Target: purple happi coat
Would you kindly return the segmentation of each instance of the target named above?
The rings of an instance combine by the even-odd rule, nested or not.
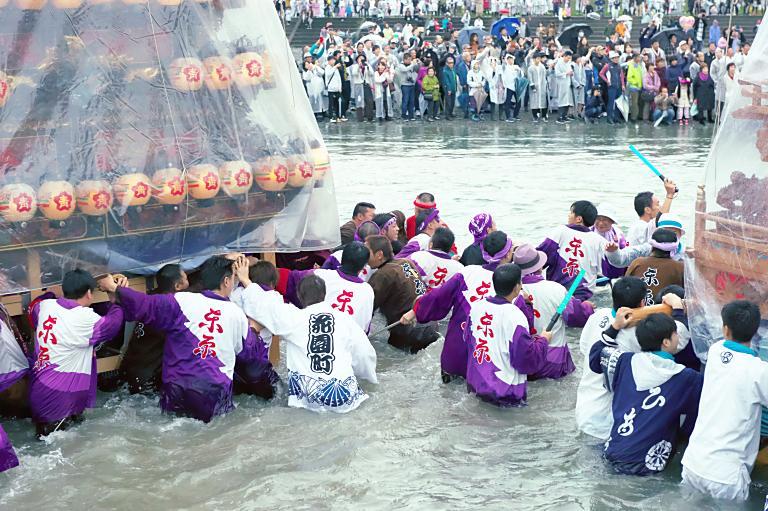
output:
[[[90,308],[79,305],[76,301],[64,298],[42,300],[34,305],[31,312],[33,326],[35,330],[35,360],[32,371],[29,401],[33,421],[37,423],[56,422],[70,416],[79,414],[95,405],[97,372],[94,349],[96,345],[111,340],[121,331],[124,317],[123,310],[119,305],[112,305],[104,316],[100,316]]]
[[[226,413],[235,408],[232,401],[233,381],[236,364],[245,366],[249,381],[253,385],[274,383],[277,379],[268,358],[268,349],[260,337],[249,328],[246,316],[237,305],[211,291],[196,293],[183,292],[174,294],[146,295],[128,288],[118,288],[119,298],[128,320],[141,322],[166,333],[166,342],[164,347],[160,406],[164,411],[195,418],[207,422],[215,416]]]
[[[18,459],[15,453],[12,445],[7,435],[0,425],[0,472],[6,471],[19,465]]]
[[[548,348],[546,339],[530,335],[528,322],[524,313],[514,304],[501,297],[493,296],[472,304],[464,335],[468,353],[467,370],[467,384],[468,390],[478,395],[482,400],[501,406],[516,406],[525,404],[527,375],[536,372],[545,364]]]
[[[562,378],[575,370],[575,366],[568,346],[565,334],[565,326],[576,327],[583,327],[590,315],[594,312],[592,308],[576,298],[571,298],[562,314],[562,319],[558,320],[553,329],[545,364],[538,370],[529,374],[529,378]],[[567,290],[560,284],[546,280],[540,275],[530,274],[523,276],[522,281],[524,290],[531,295],[534,320],[534,325],[530,333],[536,334],[545,330],[549,322],[556,312],[558,307],[567,294]]]
[[[547,279],[561,284],[568,289],[581,269],[585,269],[585,276],[574,294],[578,299],[587,300],[592,296],[595,286],[596,280],[602,269],[602,262],[606,240],[599,235],[583,225],[560,225],[536,248],[547,254],[546,275]]]
[[[424,295],[417,300],[413,308],[419,323],[425,323],[442,320],[452,311],[445,337],[441,358],[441,368],[445,373],[466,377],[467,367],[467,346],[464,339],[464,331],[472,303],[495,294],[492,282],[493,271],[496,265],[473,266],[463,267],[459,272],[441,286]],[[531,326],[533,323],[533,312],[520,296],[514,303],[524,310]]]
[[[604,233],[600,233],[594,225],[591,229],[600,236],[610,242],[616,243],[620,249],[627,247],[628,243],[622,230],[614,224],[610,230]],[[623,277],[626,271],[626,268],[617,267],[611,264],[605,256],[602,261],[602,275],[611,279],[615,279]]]

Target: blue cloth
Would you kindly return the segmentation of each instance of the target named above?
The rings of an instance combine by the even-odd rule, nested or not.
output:
[[[605,444],[604,456],[618,472],[633,475],[649,475],[661,472],[674,454],[676,442],[679,432],[688,437],[693,429],[697,415],[703,380],[702,374],[687,368],[673,375],[671,360],[661,365],[642,359],[633,365],[633,357],[648,357],[647,353],[623,353],[601,341],[594,344],[590,352],[589,363],[591,370],[599,374],[604,374],[606,387],[613,390],[612,413],[614,422],[609,440]],[[658,385],[638,392],[638,382],[659,381]],[[684,425],[680,427],[680,417],[686,415]]]

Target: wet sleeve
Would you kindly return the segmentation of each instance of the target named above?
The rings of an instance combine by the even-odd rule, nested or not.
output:
[[[326,269],[335,270],[340,266],[340,263],[333,254],[326,259],[326,260],[322,266],[322,269]]]
[[[278,295],[266,292],[257,285],[252,283],[242,293],[244,314],[258,323],[276,335],[288,338],[295,324],[299,309],[290,304],[283,303]]]
[[[547,237],[536,249],[543,252],[547,255],[547,262],[545,266],[548,270],[547,273],[547,277],[550,278],[551,276],[550,274],[557,265],[557,262],[559,247],[558,243],[553,240]]]
[[[638,245],[631,245],[613,252],[605,251],[605,255],[610,264],[618,268],[625,268],[630,265],[631,262],[640,257],[644,257],[651,254],[651,246],[647,243],[643,243]]]
[[[589,317],[594,313],[594,309],[577,298],[571,298],[562,314],[564,323],[569,327],[581,328],[584,327]]]
[[[94,325],[92,335],[89,341],[89,345],[96,345],[113,339],[121,330],[124,324],[124,312],[122,307],[117,304],[112,304],[107,313],[98,320]]]
[[[534,310],[532,304],[526,302],[522,295],[518,295],[518,296],[513,303],[521,310],[526,318],[528,325],[529,332],[532,332],[534,329]]]
[[[687,385],[688,392],[686,398],[685,404],[681,411],[686,417],[684,422],[681,427],[681,433],[684,438],[688,438],[692,433],[696,422],[703,383],[703,374],[688,368],[683,371],[689,377]]]
[[[247,327],[247,333],[242,342],[242,348],[236,355],[236,362],[248,364],[252,372],[263,372],[268,369],[271,370],[271,365],[269,361],[267,347],[260,335],[256,333],[253,329]]]
[[[378,383],[376,372],[377,357],[376,352],[365,333],[359,327],[357,324],[351,324],[349,328],[352,364],[352,368],[356,377],[370,382],[376,384]]]
[[[522,326],[518,326],[513,334],[513,338],[510,344],[510,361],[513,368],[523,374],[532,374],[537,372],[545,364],[548,347],[547,340],[539,336],[531,337],[529,330]]]
[[[285,293],[285,297],[288,302],[300,308],[301,304],[298,298],[298,285],[303,278],[313,273],[313,270],[291,270],[288,276]]]
[[[399,259],[408,258],[412,254],[422,249],[417,241],[413,240],[407,243],[394,258]]]
[[[117,292],[118,299],[124,313],[126,321],[138,321],[162,331],[171,328],[181,314],[181,310],[173,295],[167,294],[148,295],[126,287],[118,287]]]
[[[456,274],[441,286],[418,298],[414,304],[413,309],[419,323],[427,323],[431,321],[438,321],[444,319],[454,307],[455,301],[461,294],[462,290],[467,289],[462,274]]]

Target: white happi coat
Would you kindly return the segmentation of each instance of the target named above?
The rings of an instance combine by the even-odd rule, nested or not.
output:
[[[361,279],[367,282],[376,270],[376,269],[371,268],[367,263],[358,275]],[[337,267],[341,265],[343,250],[339,250],[332,253],[329,258],[334,260],[338,263]]]
[[[495,291],[492,278],[493,272],[478,265],[473,265],[462,268],[460,272],[463,276],[467,290],[463,292],[466,302],[470,304],[475,301],[489,297],[495,296]]]
[[[283,296],[278,292],[274,290],[263,290],[263,293],[259,295],[259,299],[267,304],[278,303],[284,303]],[[230,300],[245,312],[244,287],[238,287],[230,294]],[[265,328],[263,328],[259,333],[265,345],[269,348],[272,342],[272,332]]]
[[[597,276],[602,272],[602,261],[604,254],[604,248],[608,241],[593,231],[585,232],[572,229],[566,225],[560,225],[547,237],[558,244],[558,254],[566,266],[574,259],[577,264],[575,274],[582,268],[586,271],[583,280],[584,285],[592,291],[595,289]],[[560,272],[559,278],[566,273],[559,268],[556,273]]]
[[[259,296],[265,292],[258,286],[253,284],[244,291],[245,313],[287,342],[286,362],[289,373],[289,406],[317,411],[330,411],[342,414],[356,409],[369,396],[359,387],[357,377],[377,384],[376,367],[376,352],[362,329],[345,314],[334,309],[325,301],[300,310],[292,305],[266,300]]]
[[[560,283],[544,280],[538,282],[527,284],[523,282],[523,288],[533,299],[532,304],[534,311],[534,323],[535,333],[540,333],[545,331],[551,318],[555,315],[560,304],[568,292]],[[552,332],[552,337],[549,343],[549,347],[560,347],[566,345],[566,335],[565,325],[562,318],[555,323]]]
[[[633,223],[628,230],[626,235],[626,239],[630,247],[640,245],[648,242],[656,228],[656,220],[655,218],[647,222],[639,219],[634,222]]]
[[[434,289],[442,285],[456,274],[460,272],[464,267],[460,262],[453,259],[445,253],[428,250],[424,251],[419,251],[409,256],[409,259],[415,263],[422,272],[421,279],[426,284],[429,289]],[[439,257],[443,254],[448,257]]]
[[[709,348],[698,417],[689,444],[682,459],[684,471],[713,482],[734,487],[737,493],[747,493],[750,482],[750,474],[758,453],[760,440],[761,406],[768,406],[768,364],[736,343],[720,341]]]
[[[0,321],[0,384],[4,383],[5,377],[9,378],[13,375],[25,371],[29,369],[29,363],[16,338],[13,331],[4,321]]]
[[[372,287],[366,282],[353,282],[342,277],[337,270],[320,269],[314,270],[314,274],[322,279],[326,286],[326,295],[325,300],[333,309],[346,314],[358,324],[366,333],[369,329],[373,314],[374,294]]]

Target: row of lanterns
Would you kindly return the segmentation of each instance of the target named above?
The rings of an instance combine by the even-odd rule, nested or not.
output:
[[[79,8],[85,3],[92,5],[101,5],[117,3],[122,3],[128,5],[144,5],[148,3],[148,0],[61,0],[51,0],[51,4],[56,8],[61,9],[75,9]],[[37,11],[42,10],[49,0],[13,0],[13,4],[19,9]],[[177,6],[181,4],[183,0],[154,0],[159,4],[165,6]],[[10,0],[0,0],[0,9],[10,4]],[[194,3],[203,4],[208,3],[212,0],[190,0]]]
[[[193,92],[201,89],[204,85],[213,90],[224,90],[230,87],[233,83],[240,87],[264,86],[273,84],[271,62],[268,52],[243,51],[230,58],[217,55],[211,56],[202,60],[189,57],[176,58],[169,64],[169,78],[174,87],[178,90],[186,92]]]
[[[322,146],[311,150],[308,158],[267,158],[254,165],[241,160],[224,162],[220,167],[210,164],[200,164],[189,167],[185,178],[181,170],[171,167],[157,170],[151,179],[145,174],[136,172],[125,174],[116,179],[112,185],[103,180],[88,180],[80,182],[76,187],[65,181],[48,181],[43,183],[36,192],[31,186],[21,183],[8,184],[0,188],[0,215],[7,222],[24,222],[32,219],[38,209],[49,220],[66,220],[78,209],[84,214],[94,216],[105,215],[115,203],[122,207],[136,207],[146,205],[151,198],[164,205],[180,205],[188,195],[193,199],[200,200],[212,199],[222,190],[231,197],[246,194],[255,183],[264,191],[279,192],[287,186],[302,187],[314,179],[322,179],[330,167],[327,151]]]

